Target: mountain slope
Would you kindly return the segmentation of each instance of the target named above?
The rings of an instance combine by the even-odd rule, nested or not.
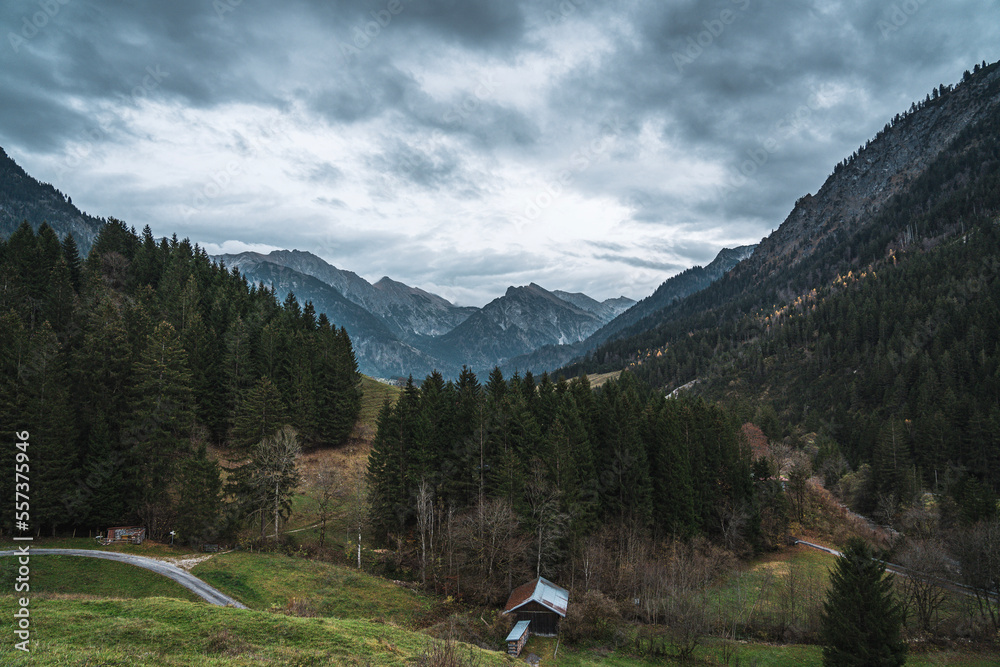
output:
[[[574,305],[535,284],[522,287],[510,287],[504,296],[489,303],[450,332],[435,340],[435,348],[440,356],[465,364],[476,370],[487,370],[492,366],[545,345],[574,343],[583,340],[603,323],[598,316]]]
[[[652,295],[643,299],[593,334],[588,340],[591,347],[610,339],[617,337],[619,333],[635,325],[644,319],[705,288],[718,280],[740,262],[750,257],[757,245],[749,245],[732,248],[723,248],[712,262],[704,267],[696,266],[663,282]]]
[[[507,361],[503,366],[504,371],[523,370],[541,371],[558,368],[585,354],[628,328],[642,326],[638,323],[690,295],[707,287],[752,253],[755,246],[742,246],[732,249],[724,248],[710,264],[705,267],[696,266],[664,281],[652,295],[633,304],[582,341],[567,345],[547,345]]]
[[[40,182],[30,176],[0,148],[0,238],[8,238],[25,219],[29,222],[33,230],[37,231],[42,222],[47,222],[61,239],[72,232],[81,256],[86,257],[104,222],[82,212],[72,204],[71,200],[49,184]]]
[[[219,256],[227,265],[242,268],[255,266],[261,262],[268,262],[292,269],[299,273],[311,276],[331,286],[350,301],[378,317],[387,328],[403,340],[413,341],[425,336],[437,336],[451,330],[478,309],[457,306],[438,296],[385,277],[373,285],[352,271],[340,269],[311,253],[297,250],[277,250],[266,255],[252,252]]]
[[[922,177],[947,169],[950,159],[961,160],[960,153],[986,140],[985,133],[975,132],[976,138],[964,137],[962,147],[955,144],[966,132],[994,118],[1000,107],[1000,67],[995,63],[971,74],[961,83],[897,116],[871,141],[835,168],[816,194],[803,196],[780,227],[758,245],[754,253],[713,285],[652,316],[594,350],[584,362],[565,369],[570,374],[616,370],[636,360],[636,350],[656,350],[695,329],[707,326],[719,327],[759,308],[790,301],[817,287],[830,284],[838,275],[884,259],[914,236],[911,220],[931,209],[935,199],[974,180],[981,165],[964,165],[928,180]],[[940,234],[944,231],[935,228],[926,234]]]
[[[330,321],[337,326],[345,328],[352,340],[360,372],[377,377],[405,376],[411,373],[428,373],[438,365],[435,360],[424,353],[401,341],[386,327],[382,321],[361,307],[347,299],[335,289],[317,278],[299,272],[287,267],[265,261],[244,262],[239,270],[250,281],[272,287],[282,302],[290,292],[294,293],[300,304],[311,301],[317,313],[325,313]]]

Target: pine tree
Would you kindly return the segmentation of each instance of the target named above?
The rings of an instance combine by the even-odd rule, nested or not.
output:
[[[899,603],[894,599],[891,582],[886,575],[884,563],[874,560],[871,549],[859,538],[851,538],[831,575],[831,587],[823,606],[821,632],[824,665],[831,667],[896,667],[905,664],[906,646],[900,636],[902,613]]]
[[[30,357],[21,375],[25,405],[19,420],[32,425],[32,463],[31,486],[33,492],[32,515],[37,525],[55,528],[66,523],[68,519],[61,500],[73,477],[73,472],[77,465],[78,453],[75,447],[76,432],[62,350],[56,336],[47,323],[43,323],[32,337]]]

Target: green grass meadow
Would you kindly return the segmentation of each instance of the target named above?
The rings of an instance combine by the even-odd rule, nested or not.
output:
[[[429,626],[446,614],[446,606],[437,598],[345,566],[275,554],[234,552],[218,555],[194,567],[192,573],[216,588],[238,599],[251,608],[261,610],[288,610],[295,613],[329,617],[386,621],[402,627],[415,629]]]
[[[109,666],[151,665],[180,666],[319,665],[411,665],[432,640],[428,636],[386,623],[349,619],[301,618],[259,611],[224,608],[166,598],[148,598],[140,600],[97,600],[39,599],[32,602],[32,636],[30,655],[15,649],[11,640],[0,643],[0,665]],[[511,664],[502,654],[474,649],[484,667]]]

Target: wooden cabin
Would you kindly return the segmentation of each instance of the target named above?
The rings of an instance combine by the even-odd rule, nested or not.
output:
[[[525,621],[530,622],[528,629],[531,634],[546,636],[558,635],[560,619],[566,617],[569,595],[568,591],[539,576],[534,580],[516,588],[511,594],[505,607],[504,614],[514,614],[518,623]]]

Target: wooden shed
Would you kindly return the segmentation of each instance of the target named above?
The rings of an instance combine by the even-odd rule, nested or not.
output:
[[[566,617],[569,596],[569,592],[544,578],[540,577],[515,589],[510,596],[504,610],[504,614],[514,614],[517,622],[530,621],[529,630],[531,634],[546,636],[554,636],[558,633],[560,619]]]
[[[518,621],[509,634],[506,639],[507,645],[507,653],[513,657],[518,657],[528,638],[529,632],[529,621]]]
[[[146,531],[144,527],[140,526],[129,526],[127,527],[112,527],[108,529],[105,544],[124,542],[128,542],[134,544],[141,544],[144,540],[146,536]]]

